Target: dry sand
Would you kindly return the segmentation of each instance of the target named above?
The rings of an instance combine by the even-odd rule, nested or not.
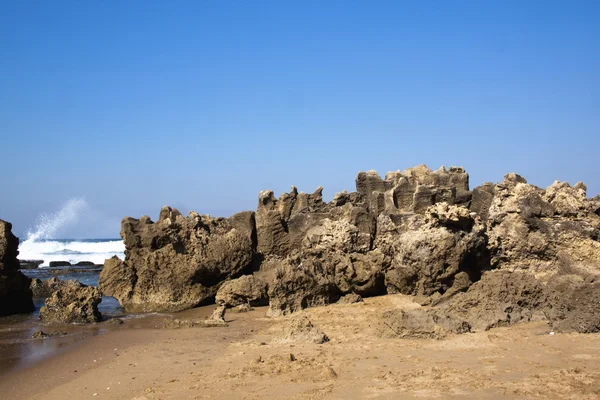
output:
[[[164,315],[129,321],[108,333],[81,341],[57,355],[0,378],[0,398],[5,399],[307,399],[488,398],[549,398],[600,399],[600,334],[550,334],[547,325],[541,322],[524,324],[477,333],[452,336],[442,340],[426,339],[381,339],[381,313],[389,309],[418,307],[408,296],[388,295],[349,305],[334,305],[306,310],[301,313],[330,338],[329,342],[314,344],[312,332],[295,334],[289,330],[294,316],[273,319],[265,318],[265,307],[246,313],[227,313],[228,327],[163,329]],[[205,307],[176,314],[179,320],[204,319],[213,309]]]

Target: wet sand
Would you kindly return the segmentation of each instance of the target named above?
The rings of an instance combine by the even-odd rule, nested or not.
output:
[[[443,340],[425,339],[384,339],[379,334],[381,313],[387,309],[416,307],[409,296],[391,295],[367,299],[365,303],[312,308],[302,313],[330,337],[330,341],[322,344],[282,339],[292,317],[270,319],[265,317],[265,307],[246,313],[227,313],[229,327],[162,329],[166,315],[128,321],[104,334],[88,338],[66,347],[64,351],[0,378],[0,397],[10,399],[160,399],[330,399],[465,398],[545,398],[598,399],[600,393],[600,334],[550,334],[547,325],[542,322],[524,324],[477,333],[452,336]],[[203,319],[212,311],[213,307],[204,307],[177,314],[179,320]]]

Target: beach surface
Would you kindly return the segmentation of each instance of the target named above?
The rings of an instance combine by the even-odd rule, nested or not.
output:
[[[367,299],[362,303],[312,308],[290,316],[275,318],[265,318],[266,308],[258,308],[246,313],[226,313],[227,327],[187,327],[209,316],[215,306],[203,307],[171,315],[157,315],[130,320],[104,333],[68,345],[61,351],[40,361],[0,376],[0,397],[8,399],[272,399],[350,399],[445,398],[541,398],[596,399],[600,397],[600,334],[551,334],[545,322],[528,323],[476,333],[450,336],[442,340],[386,338],[381,333],[381,314],[387,310],[419,307],[410,297],[398,294]],[[290,336],[290,323],[305,315],[318,330],[326,334],[330,341],[318,345],[309,336]]]

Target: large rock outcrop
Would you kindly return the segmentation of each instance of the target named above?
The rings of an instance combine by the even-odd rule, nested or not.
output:
[[[164,206],[155,224],[148,217],[123,219],[121,233],[126,246],[126,259],[108,259],[99,283],[105,294],[115,296],[128,311],[179,311],[216,299],[223,309],[241,304],[258,305],[269,303],[269,314],[274,316],[295,312],[307,307],[331,304],[344,297],[359,298],[394,293],[415,295],[428,308],[420,314],[388,315],[401,336],[401,322],[409,327],[406,332],[435,330],[434,336],[495,327],[536,318],[543,314],[557,330],[585,332],[599,330],[595,304],[600,276],[600,197],[586,199],[586,185],[579,183],[573,186],[558,182],[545,189],[529,185],[523,177],[513,173],[497,184],[486,183],[470,191],[468,175],[462,167],[441,168],[433,171],[422,165],[402,171],[390,172],[383,179],[374,171],[360,172],[356,178],[356,191],[336,193],[331,202],[323,201],[322,187],[310,194],[299,192],[295,187],[278,197],[269,190],[260,193],[256,212],[239,213],[227,219],[202,216],[193,212],[185,218],[176,210]]]
[[[17,258],[18,252],[19,239],[12,234],[12,224],[0,219],[0,316],[9,315],[19,313],[25,313],[34,311],[34,307],[30,285],[31,280],[19,271],[20,264]]]
[[[105,295],[116,297],[125,310],[132,312],[178,311],[194,307],[213,300],[221,283],[228,278],[234,278],[250,271],[255,257],[256,243],[254,212],[239,213],[229,218],[214,218],[192,212],[185,218],[175,209],[164,206],[156,223],[146,216],[139,219],[124,218],[121,225],[121,236],[126,246],[125,261],[114,257],[106,261],[100,276],[99,287]]]
[[[600,276],[600,218],[590,210],[592,202],[586,199],[586,187],[581,182],[572,187],[566,183],[556,182],[544,190],[535,186],[528,184],[524,178],[516,174],[507,174],[502,182],[498,183],[493,189],[485,189],[487,200],[481,203],[490,204],[489,208],[480,206],[477,210],[486,220],[492,267],[507,270],[528,271],[544,281],[559,273]],[[478,188],[473,193],[479,193]]]
[[[98,288],[84,285],[74,280],[68,281],[46,299],[45,304],[40,311],[40,320],[44,322],[55,323],[90,323],[102,321],[102,316],[98,309],[98,305],[102,299],[102,294]]]
[[[378,243],[391,259],[391,265],[385,272],[386,285],[388,293],[398,293],[420,295],[431,295],[435,293],[444,293],[454,285],[455,276],[464,271],[471,282],[479,280],[482,271],[490,269],[485,228],[463,207],[452,206],[445,203],[439,203],[426,209],[424,219],[418,219],[408,231],[402,224],[396,226],[388,216],[382,215],[380,219],[380,234],[377,239]]]

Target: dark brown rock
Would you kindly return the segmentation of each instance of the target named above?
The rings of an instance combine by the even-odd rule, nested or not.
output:
[[[35,269],[39,267],[44,261],[42,260],[19,260],[20,268],[21,269]]]
[[[50,267],[69,267],[73,265],[70,262],[66,261],[51,261],[49,264]]]
[[[18,252],[19,239],[12,234],[12,224],[6,221],[0,220],[0,316],[21,313],[26,313],[34,311],[34,307],[30,285],[31,280],[19,271],[20,264],[17,258]]]

